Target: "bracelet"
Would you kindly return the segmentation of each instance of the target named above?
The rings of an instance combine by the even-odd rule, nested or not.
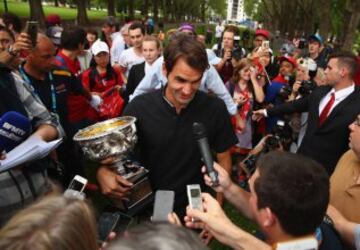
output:
[[[14,50],[12,46],[10,46],[7,50],[8,54],[13,57],[17,57],[18,55],[18,51]]]

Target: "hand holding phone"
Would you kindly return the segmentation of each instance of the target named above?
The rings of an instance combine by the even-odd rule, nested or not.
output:
[[[168,214],[172,213],[173,211],[174,199],[175,195],[174,191],[162,190],[157,190],[155,194],[155,199],[153,215],[151,219],[154,222],[168,222]]]
[[[187,185],[187,194],[190,208],[192,209],[196,209],[202,211],[203,211],[202,200],[201,193],[201,189],[199,184],[194,184],[190,185]],[[193,218],[192,220],[194,221]]]
[[[26,24],[24,32],[26,32],[29,36],[31,40],[32,46],[33,48],[36,47],[37,40],[38,26],[38,22],[36,21],[27,21]]]
[[[85,195],[83,192],[86,186],[88,181],[85,178],[78,175],[76,175],[70,183],[67,189],[65,190],[64,195],[65,197],[70,198],[75,198],[83,200],[85,199]]]
[[[263,42],[262,40],[262,45],[261,46],[264,52],[265,51],[269,49],[269,41],[264,40]]]

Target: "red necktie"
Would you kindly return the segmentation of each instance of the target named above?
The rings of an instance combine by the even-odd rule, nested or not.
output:
[[[322,111],[320,115],[318,125],[321,126],[326,119],[335,101],[335,93],[332,93],[330,99]]]

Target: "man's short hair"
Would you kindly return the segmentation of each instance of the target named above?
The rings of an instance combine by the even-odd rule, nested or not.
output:
[[[165,67],[168,73],[170,73],[175,65],[178,59],[180,58],[184,59],[187,64],[191,67],[203,73],[209,66],[208,60],[206,52],[204,45],[199,42],[191,36],[184,33],[178,32],[172,36],[171,40],[167,46],[164,51],[164,59]]]
[[[75,27],[70,27],[72,28],[64,29],[64,30],[61,35],[61,48],[63,48],[69,50],[77,50],[80,44],[84,44],[86,40],[86,33],[84,29],[83,28]]]
[[[234,36],[239,34],[239,29],[236,27],[232,26],[228,26],[224,31],[224,33],[227,32],[233,33],[234,35]]]
[[[197,235],[190,230],[186,228],[173,225],[169,224],[162,224],[148,223],[146,224],[141,224],[133,228],[128,231],[125,238],[119,238],[111,243],[107,249],[110,250],[122,249],[125,250],[148,249],[157,250],[176,250],[180,249],[185,250],[204,250],[208,249],[199,239]]]
[[[314,233],[316,229],[321,223],[326,212],[329,201],[329,178],[323,166],[311,159],[301,155],[285,152],[271,152],[264,155],[258,160],[257,165],[260,176],[255,180],[254,189],[257,196],[258,209],[268,207],[277,217],[283,230],[287,233],[293,236],[302,236]]]
[[[129,31],[131,30],[140,29],[142,34],[145,35],[145,28],[143,24],[139,22],[133,22],[129,27]]]
[[[8,12],[7,13],[3,13],[0,17],[3,21],[3,22],[8,29],[10,24],[11,26],[12,24],[14,32],[20,33],[22,29],[22,26],[20,18],[16,15],[12,13]]]
[[[338,66],[342,66],[347,68],[349,71],[349,77],[353,80],[359,68],[359,64],[358,64],[356,56],[352,53],[347,51],[339,51],[341,52],[337,52],[333,53],[330,55],[328,60],[333,59],[337,59],[338,61]]]

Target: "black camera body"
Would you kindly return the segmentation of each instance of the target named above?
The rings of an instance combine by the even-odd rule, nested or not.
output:
[[[281,120],[279,120],[276,125],[273,129],[271,135],[267,138],[266,139],[264,143],[264,147],[259,153],[250,155],[242,162],[241,166],[248,178],[255,172],[256,168],[256,162],[260,155],[276,150],[281,149],[285,149],[287,148],[287,144],[292,137],[292,132],[291,128],[288,124]]]
[[[289,96],[292,92],[292,86],[288,85],[284,85],[280,90],[277,95],[277,98],[281,103],[286,101],[289,97]]]
[[[301,84],[300,88],[298,90],[299,94],[304,97],[305,96],[309,95],[316,87],[317,86],[315,82],[311,80],[306,80],[308,81],[302,81]]]

